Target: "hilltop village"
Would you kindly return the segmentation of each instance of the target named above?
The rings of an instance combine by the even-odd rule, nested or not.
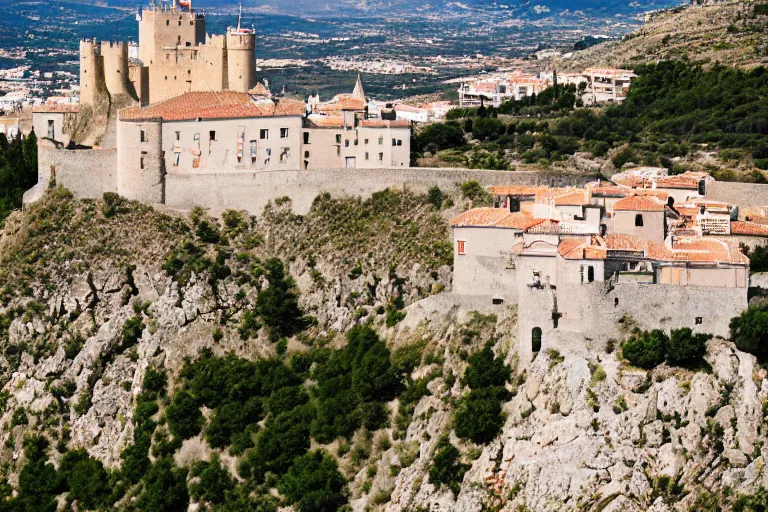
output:
[[[727,337],[729,320],[747,307],[749,261],[740,248],[766,244],[768,225],[747,221],[737,205],[712,199],[707,190],[716,181],[706,173],[691,172],[669,177],[665,168],[638,167],[613,176],[612,183],[589,181],[577,175],[566,188],[549,187],[558,180],[536,173],[411,168],[411,125],[431,119],[428,111],[416,107],[368,102],[360,76],[352,93],[339,94],[326,103],[313,95],[306,101],[273,96],[266,85],[255,80],[255,31],[236,25],[220,36],[206,34],[204,15],[176,2],[168,6],[154,5],[138,14],[139,47],[117,42],[80,41],[80,104],[52,103],[35,108],[32,124],[39,137],[39,183],[23,196],[26,204],[36,201],[53,183],[65,186],[80,197],[100,197],[108,191],[136,201],[185,209],[201,206],[216,212],[234,208],[256,213],[275,197],[291,197],[295,210],[306,210],[320,192],[366,195],[386,187],[448,185],[474,178],[491,188],[496,207],[469,210],[454,219],[454,295],[486,297],[493,305],[519,304],[521,347],[532,354],[547,346],[575,340],[619,338],[621,328],[686,328]],[[627,70],[590,68],[575,74],[526,74],[519,70],[490,76],[459,86],[459,105],[470,107],[532,97],[554,84],[576,86],[583,104],[622,103],[636,75]]]
[[[495,206],[468,210],[452,220],[454,243],[453,293],[497,306],[518,304],[520,351],[532,355],[546,348],[619,339],[630,329],[687,329],[728,338],[730,320],[747,308],[750,282],[749,260],[743,252],[768,243],[768,224],[761,208],[739,210],[739,206],[707,197],[709,187],[715,182],[708,174],[690,172],[672,177],[660,168],[637,168],[612,176],[613,183],[591,182],[582,187],[512,186],[490,186]]]

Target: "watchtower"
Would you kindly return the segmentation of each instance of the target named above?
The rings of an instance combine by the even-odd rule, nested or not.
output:
[[[135,90],[130,80],[128,57],[128,45],[124,42],[109,42],[103,41],[101,44],[101,54],[103,61],[103,67],[107,91],[113,97],[121,94],[129,96],[134,99],[138,99]]]
[[[80,42],[80,104],[93,106],[102,101],[107,92],[104,77],[104,65],[103,58],[100,52],[101,50],[95,38],[91,40],[82,39]]]

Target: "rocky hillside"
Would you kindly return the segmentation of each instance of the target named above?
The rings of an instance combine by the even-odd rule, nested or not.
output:
[[[99,201],[74,200],[65,189],[53,189],[38,205],[8,218],[0,243],[0,386],[0,510],[213,510],[217,511],[330,510],[717,510],[720,505],[764,506],[767,376],[755,358],[718,339],[708,341],[706,360],[692,370],[662,365],[648,371],[632,368],[620,358],[617,343],[541,353],[531,364],[516,356],[516,306],[486,312],[449,294],[452,254],[446,219],[472,204],[468,198],[385,190],[366,200],[318,197],[309,215],[295,216],[288,201],[277,200],[257,219],[230,210],[218,221],[197,210],[186,216],[164,214],[109,194]]]
[[[680,59],[703,62],[711,65],[717,63],[729,66],[747,68],[768,63],[768,3],[763,1],[732,0],[721,2],[691,2],[690,6],[657,12],[638,30],[619,41],[603,43],[576,53],[572,59],[561,63],[563,68],[581,70],[587,67],[606,66],[621,67],[640,62],[652,62],[668,59]]]

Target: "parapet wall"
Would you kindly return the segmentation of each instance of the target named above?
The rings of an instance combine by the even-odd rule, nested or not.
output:
[[[730,204],[736,204],[742,207],[749,207],[768,206],[768,185],[764,184],[743,183],[735,182],[720,182],[716,181],[707,185],[707,199],[726,202]]]
[[[117,149],[68,150],[56,149],[38,145],[38,185],[33,190],[47,187],[51,176],[51,167],[55,165],[56,183],[65,187],[81,198],[101,198],[104,192],[117,192],[116,170],[117,166]],[[25,203],[31,202],[25,197]]]
[[[728,338],[730,320],[747,308],[747,290],[743,288],[731,288],[625,283],[619,283],[606,289],[606,283],[560,285],[555,289],[530,289],[525,286],[519,286],[520,355],[531,355],[532,330],[536,327],[542,329],[542,349],[572,350],[592,343],[601,345],[611,338],[621,342],[635,326],[643,330],[661,329],[667,331],[687,327],[695,331]],[[555,303],[560,316],[555,329],[552,311]]]
[[[390,187],[405,187],[423,191],[434,185],[450,191],[463,181],[477,180],[484,186],[514,184],[525,185],[548,184],[554,186],[579,185],[587,182],[592,178],[582,175],[569,175],[541,172],[419,168],[397,168],[393,169],[336,169],[301,171],[282,170],[278,171],[167,174],[165,189],[166,205],[181,209],[190,209],[196,206],[207,208],[215,214],[227,209],[245,210],[253,214],[260,214],[268,201],[287,196],[293,201],[293,211],[302,215],[308,212],[314,200],[320,193],[327,192],[336,195],[370,196],[374,192]]]

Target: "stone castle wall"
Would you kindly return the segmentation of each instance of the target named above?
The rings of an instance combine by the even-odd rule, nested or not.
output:
[[[40,187],[44,190],[48,185],[50,179],[51,167],[55,166],[57,184],[65,186],[78,197],[85,198],[101,198],[104,192],[117,192],[117,149],[66,150],[56,149],[38,145],[38,185],[29,192],[35,191]],[[28,203],[34,200],[31,193],[29,200],[25,193],[24,202]]]
[[[768,185],[764,184],[729,182],[719,182],[715,181],[707,186],[707,199],[726,202],[730,204],[736,204],[742,207],[755,207],[768,205]]]
[[[227,209],[242,209],[254,214],[260,214],[267,202],[276,198],[286,196],[292,200],[294,211],[300,214],[308,212],[314,199],[321,193],[327,192],[333,195],[350,195],[366,197],[388,187],[406,187],[424,191],[434,184],[446,190],[453,189],[459,183],[469,180],[477,180],[484,186],[512,184],[528,185],[547,184],[555,186],[576,185],[587,182],[590,178],[582,175],[567,175],[542,172],[412,168],[397,168],[393,169],[335,169],[300,171],[274,171],[167,174],[165,178],[166,205],[181,209],[190,209],[196,206],[207,208],[214,214]]]
[[[642,330],[661,329],[668,331],[689,326],[694,331],[728,338],[729,334],[729,321],[748,307],[746,288],[728,288],[650,284],[619,283],[608,289],[604,282],[586,284],[560,285],[555,289],[529,289],[523,285],[519,286],[519,303],[520,353],[523,357],[532,355],[531,346],[533,327],[542,328],[542,351],[552,347],[561,350],[593,344],[602,344],[611,338],[620,341],[626,338],[630,329],[636,326]],[[551,313],[556,302],[560,316],[556,329]]]

